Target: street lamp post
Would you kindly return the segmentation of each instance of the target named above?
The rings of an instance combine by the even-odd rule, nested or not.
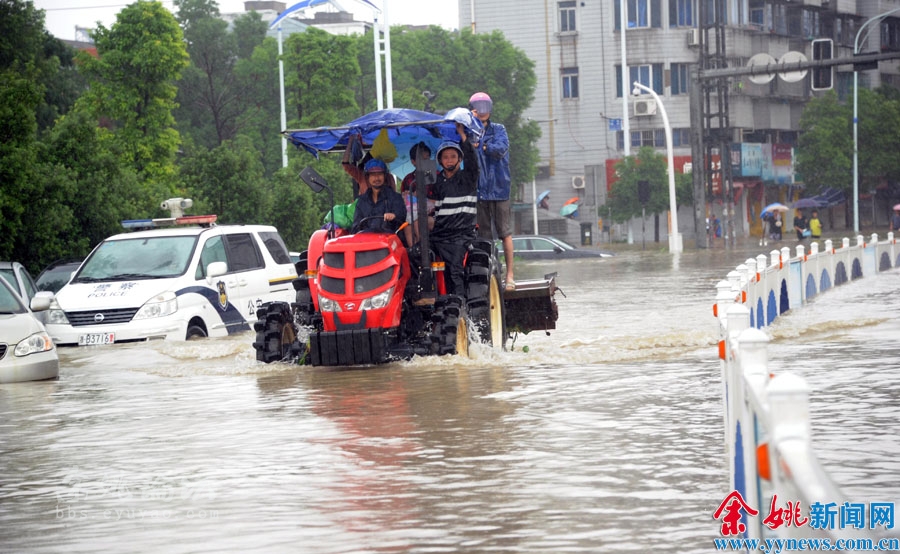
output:
[[[854,223],[854,232],[858,234],[860,230],[859,220],[858,147],[858,72],[854,69],[853,76],[853,170],[853,201]],[[879,21],[895,12],[900,12],[900,8],[896,8],[873,17],[868,20],[861,26],[856,35],[854,45],[854,56],[859,53],[860,36],[864,29],[871,23],[875,21]]]
[[[534,235],[539,235],[538,224],[538,203],[536,189],[536,179],[533,177],[532,184],[533,213]],[[533,119],[529,117],[528,120],[538,123],[550,123],[550,132],[551,136],[549,138],[551,146],[550,151],[550,159],[551,169],[554,162],[553,137],[552,138],[553,128],[553,124],[558,118],[544,119]]]
[[[280,123],[281,131],[286,131],[286,113],[285,100],[284,77],[283,47],[282,34],[282,28],[280,24],[277,29],[278,37],[278,58],[279,72],[280,94]],[[287,148],[287,138],[282,134],[281,142],[282,144],[282,163],[283,167],[288,167]]]
[[[665,107],[662,103],[657,93],[652,89],[636,81],[633,83],[634,89],[633,94],[638,95],[642,91],[649,93],[655,100],[662,116],[664,125],[667,149],[668,176],[669,192],[669,199],[671,218],[669,233],[669,249],[670,253],[678,253],[683,252],[682,237],[678,230],[676,197],[672,130]]]

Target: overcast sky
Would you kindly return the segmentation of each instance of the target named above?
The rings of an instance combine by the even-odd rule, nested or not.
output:
[[[116,14],[131,2],[119,0],[34,0],[35,7],[45,10],[45,24],[50,33],[60,39],[75,40],[75,27],[93,27],[99,19],[108,29],[115,21]],[[458,9],[457,0],[371,0],[375,5],[382,6],[384,1],[388,2],[389,18],[392,25],[405,24],[421,25],[434,24],[449,29],[458,29]],[[225,13],[243,12],[244,0],[218,0],[220,12]],[[350,12],[358,10],[361,4],[358,0],[340,0]],[[169,0],[162,0],[162,5],[173,10],[173,2]],[[284,0],[287,6],[293,5],[297,0]]]

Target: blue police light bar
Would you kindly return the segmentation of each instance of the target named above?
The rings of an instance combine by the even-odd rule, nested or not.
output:
[[[142,219],[140,220],[125,220],[121,221],[122,227],[126,229],[134,229],[151,228],[155,226],[152,219]]]

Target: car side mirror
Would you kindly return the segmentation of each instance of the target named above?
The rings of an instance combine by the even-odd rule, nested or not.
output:
[[[48,310],[54,297],[53,293],[49,291],[40,291],[30,300],[30,309],[35,312]]]
[[[554,246],[554,252],[558,254],[562,253],[565,250],[559,246]]]
[[[207,267],[207,279],[210,280],[216,277],[218,277],[227,273],[227,266],[226,262],[218,261],[210,263]]]

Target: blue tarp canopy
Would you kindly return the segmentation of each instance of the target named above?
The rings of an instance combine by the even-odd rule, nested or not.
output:
[[[394,108],[372,112],[341,126],[284,131],[283,135],[294,145],[307,151],[317,157],[320,152],[341,152],[345,150],[351,136],[358,134],[362,136],[363,147],[368,150],[382,129],[388,129],[388,137],[398,152],[398,158],[390,164],[393,171],[409,161],[409,149],[418,142],[425,142],[434,154],[441,143],[445,141],[458,142],[459,138],[456,128],[456,122],[462,123],[472,138],[478,140],[483,132],[483,124],[466,108],[456,108],[443,115],[409,109]]]

